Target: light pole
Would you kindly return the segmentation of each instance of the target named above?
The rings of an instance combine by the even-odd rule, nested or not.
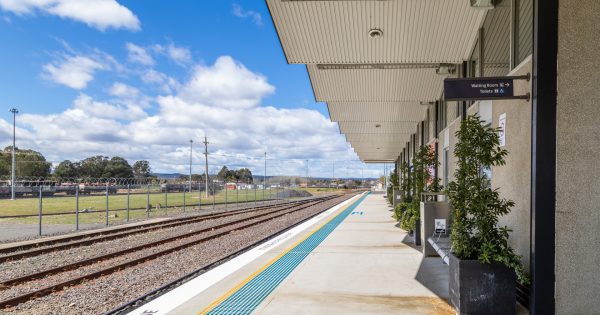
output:
[[[191,193],[192,189],[192,169],[193,151],[193,140],[189,140],[190,144],[190,152],[189,171],[189,190]]]
[[[16,114],[18,113],[18,109],[14,108],[13,108],[9,110],[11,111],[9,112],[13,113],[13,135],[12,156],[11,178],[11,200],[15,200],[15,192],[16,170]]]
[[[267,152],[265,152],[264,155],[264,170],[263,187],[264,185],[263,189],[266,189],[267,181],[266,183],[267,169]]]
[[[308,189],[309,185],[309,175],[308,177],[309,171],[309,160],[306,160],[306,186]]]
[[[207,147],[208,149],[208,143],[206,135],[203,144],[204,142],[205,147],[205,153],[204,151],[205,159],[205,183],[206,197],[208,200],[209,195],[208,188],[208,152]]]

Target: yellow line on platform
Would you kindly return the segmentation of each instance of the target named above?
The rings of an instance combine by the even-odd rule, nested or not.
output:
[[[302,238],[286,249],[263,266],[254,272],[241,282],[235,286],[200,312],[197,314],[204,315],[211,311],[221,303],[228,298],[234,294],[246,284],[257,276],[266,269],[277,261],[283,256],[288,253],[297,246],[315,233],[324,226],[330,222],[338,216],[349,207],[354,203],[350,203],[345,206],[338,209],[336,214],[328,220],[320,225],[304,237]]]

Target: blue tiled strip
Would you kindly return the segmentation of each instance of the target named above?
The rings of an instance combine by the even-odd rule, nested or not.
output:
[[[250,314],[313,250],[365,199],[368,194],[366,194],[359,199],[324,225],[269,266],[231,295],[215,307],[209,310],[207,314],[225,314],[229,315],[238,314]]]

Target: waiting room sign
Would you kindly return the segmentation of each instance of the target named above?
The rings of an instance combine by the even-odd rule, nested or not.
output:
[[[529,94],[525,95],[514,95],[514,80],[529,80],[529,75],[524,76],[492,77],[468,78],[446,78],[444,81],[444,97],[446,101],[465,101],[488,100],[525,99],[529,100]]]

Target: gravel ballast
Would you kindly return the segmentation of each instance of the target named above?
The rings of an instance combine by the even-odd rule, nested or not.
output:
[[[191,246],[184,250],[171,253],[135,266],[66,289],[19,305],[1,312],[11,314],[97,314],[105,312],[208,264],[219,260],[257,241],[274,234],[327,209],[350,197],[344,196],[289,214],[271,220],[246,229],[235,231],[207,242]],[[114,260],[106,261],[100,264],[68,272],[68,276],[61,274],[63,279],[69,278],[111,265],[126,258],[120,257]],[[28,288],[41,286],[49,281],[55,281],[56,275],[43,280],[31,282],[18,291]],[[128,259],[159,250],[150,249],[130,254]],[[0,292],[2,300],[13,294],[8,292]],[[199,238],[220,231],[216,230],[194,237]],[[97,257],[98,253],[92,245],[90,250],[95,252]],[[13,275],[17,272],[17,268],[12,266]],[[213,220],[210,225],[215,225]],[[252,222],[248,221],[241,224]]]

